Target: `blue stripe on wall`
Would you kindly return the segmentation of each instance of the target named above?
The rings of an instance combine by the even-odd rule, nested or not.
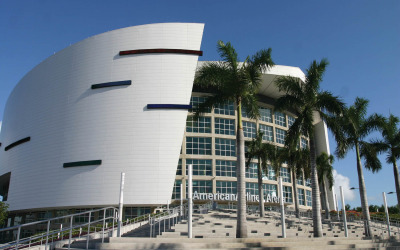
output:
[[[108,82],[106,83],[94,84],[90,87],[93,89],[95,89],[109,87],[120,86],[131,85],[131,80],[127,80],[125,81]]]
[[[150,109],[191,109],[192,107],[192,105],[173,104],[172,104],[147,104],[147,108]]]

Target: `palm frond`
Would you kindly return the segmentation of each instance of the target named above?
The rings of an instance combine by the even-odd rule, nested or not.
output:
[[[223,61],[228,63],[228,65],[232,71],[237,71],[238,69],[238,55],[236,51],[233,47],[230,42],[227,42],[225,45],[222,41],[218,41],[217,46],[217,50],[219,54]]]
[[[381,163],[378,157],[378,154],[376,150],[370,143],[364,142],[360,142],[360,156],[364,158],[364,162],[365,168],[373,172],[373,173],[377,172],[382,168]]]

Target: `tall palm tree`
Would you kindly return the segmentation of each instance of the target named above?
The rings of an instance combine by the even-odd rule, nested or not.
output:
[[[275,81],[280,91],[286,93],[276,101],[276,109],[296,109],[298,113],[298,117],[290,128],[288,132],[289,141],[293,141],[300,136],[300,133],[310,138],[310,157],[312,188],[312,199],[313,225],[314,237],[322,237],[321,205],[318,181],[318,176],[316,166],[316,151],[314,129],[315,117],[319,115],[323,119],[326,115],[326,113],[339,115],[342,111],[344,104],[340,101],[338,97],[334,96],[329,92],[320,90],[320,85],[324,73],[328,63],[327,59],[322,59],[319,63],[314,60],[306,71],[306,77],[304,83],[301,79],[289,76],[280,77]]]
[[[207,98],[205,102],[199,105],[196,110],[195,119],[209,108],[212,108],[232,101],[236,105],[237,125],[236,141],[237,155],[237,166],[238,170],[237,181],[238,196],[237,217],[237,225],[236,238],[247,238],[246,207],[245,163],[245,154],[244,139],[242,119],[242,105],[246,110],[250,118],[254,118],[258,117],[259,113],[256,96],[262,80],[262,72],[274,65],[271,56],[271,49],[261,50],[251,57],[247,57],[243,63],[239,62],[237,52],[229,42],[225,44],[221,41],[218,41],[217,48],[222,61],[205,63],[197,70],[195,78],[195,85],[207,89],[213,89],[215,94]]]
[[[295,213],[297,218],[299,218],[300,214],[297,185],[297,177],[303,174],[303,172],[307,172],[307,168],[309,167],[309,156],[310,154],[308,149],[303,148],[301,149],[296,147],[297,143],[286,143],[285,147],[280,151],[281,162],[286,162],[288,167],[291,171],[293,187],[293,199],[295,203]]]
[[[387,153],[386,162],[393,165],[393,169],[395,181],[395,186],[397,195],[398,205],[400,209],[400,188],[399,173],[396,161],[400,158],[400,129],[398,128],[399,118],[391,114],[387,120],[386,118],[380,129],[383,139],[373,141],[373,145],[379,153],[385,152]]]
[[[357,97],[354,104],[345,109],[342,116],[332,117],[332,120],[335,120],[337,127],[333,127],[333,134],[335,135],[338,146],[336,150],[336,153],[339,158],[343,158],[349,150],[354,148],[356,152],[357,167],[359,184],[359,189],[364,222],[365,237],[370,237],[372,233],[370,225],[370,217],[366,190],[361,159],[364,158],[366,168],[374,172],[379,170],[382,167],[378,158],[376,149],[369,143],[365,139],[372,131],[378,129],[384,121],[384,118],[376,114],[367,117],[367,112],[368,100]]]
[[[325,152],[323,152],[316,158],[317,170],[319,179],[319,183],[321,184],[322,191],[322,195],[324,202],[325,213],[326,219],[330,219],[329,208],[328,199],[326,190],[327,186],[331,191],[334,183],[333,171],[333,167],[332,165],[334,161],[334,159],[333,155],[329,155]],[[325,183],[325,182],[325,177],[327,181],[327,183]]]
[[[253,140],[244,142],[247,147],[246,158],[248,159],[246,165],[247,169],[249,167],[252,160],[257,159],[258,160],[257,165],[258,188],[259,192],[259,205],[260,217],[264,217],[265,213],[264,204],[264,193],[262,179],[263,173],[268,173],[268,167],[267,162],[269,161],[273,166],[280,165],[278,160],[277,147],[269,143],[263,143],[263,133],[259,130],[256,136]]]

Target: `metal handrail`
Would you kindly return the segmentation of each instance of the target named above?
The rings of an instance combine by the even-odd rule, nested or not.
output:
[[[26,247],[25,243],[29,242],[29,246],[31,246],[31,242],[40,239],[40,244],[42,245],[45,237],[45,248],[46,250],[49,243],[49,239],[53,241],[55,238],[60,239],[59,235],[62,235],[61,240],[65,237],[61,233],[69,231],[69,237],[68,250],[70,247],[73,230],[77,228],[87,227],[87,249],[89,244],[89,238],[91,226],[92,225],[99,222],[103,222],[102,231],[102,242],[104,242],[104,236],[105,230],[109,231],[115,227],[118,213],[118,209],[114,207],[107,207],[105,208],[98,209],[77,213],[75,214],[62,216],[39,221],[27,223],[19,225],[6,228],[0,229],[0,232],[13,231],[17,230],[16,240],[7,243],[0,246],[0,249],[10,249],[12,248],[17,249],[21,247]],[[42,224],[47,223],[47,228],[46,232],[41,233],[25,238],[21,239],[21,228],[26,227]],[[50,226],[52,221],[57,221],[64,219],[70,219],[69,227],[59,229],[55,230],[50,230]],[[80,215],[86,215],[87,213],[89,216],[88,221],[78,225],[73,225],[73,218]],[[95,212],[99,212],[103,210],[103,218],[91,222],[91,217]],[[112,219],[112,227],[106,229],[106,221]],[[112,210],[112,215],[107,217],[106,218],[106,213],[108,210]]]
[[[168,218],[169,226],[171,226],[171,221],[169,220],[173,219],[172,222],[174,224],[178,223],[178,221],[181,221],[184,215],[183,216],[184,207],[179,206],[172,209],[168,209],[167,211],[153,216],[149,216],[149,220],[150,232],[149,236],[150,238],[156,235],[156,226],[158,223],[159,234],[161,234],[161,222],[164,222],[164,227],[163,232],[165,232],[165,223]]]

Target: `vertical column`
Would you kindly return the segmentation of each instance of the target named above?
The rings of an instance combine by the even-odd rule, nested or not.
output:
[[[193,198],[192,191],[192,187],[193,189],[192,182],[192,164],[188,165],[188,238],[192,238],[192,221],[193,205],[192,196]]]
[[[386,195],[384,191],[383,194],[383,198],[385,211],[387,222],[388,233],[389,237],[391,236],[391,232],[390,223],[388,210],[387,206]]]
[[[340,186],[341,199],[342,203],[343,219],[344,226],[345,232],[345,237],[349,237],[348,236],[347,222],[346,215],[345,203],[344,199],[343,188],[344,187]]]
[[[286,232],[285,219],[284,202],[283,187],[282,182],[282,178],[280,175],[279,180],[279,185],[280,199],[281,215],[282,233],[282,238],[286,238]]]
[[[122,172],[121,175],[120,190],[119,205],[118,222],[117,237],[121,237],[121,228],[122,224],[123,208],[123,193],[124,185],[125,173]]]

